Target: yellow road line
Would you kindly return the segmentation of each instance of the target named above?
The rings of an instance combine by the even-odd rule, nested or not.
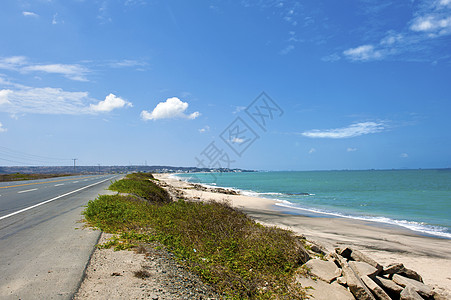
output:
[[[0,189],[4,189],[14,187],[18,187],[32,185],[48,183],[51,183],[65,181],[74,180],[76,179],[72,178],[70,179],[64,179],[49,181],[40,182],[32,183],[28,183],[16,185],[0,187]],[[81,179],[93,177],[94,176],[91,176],[87,177],[77,178],[77,179]]]

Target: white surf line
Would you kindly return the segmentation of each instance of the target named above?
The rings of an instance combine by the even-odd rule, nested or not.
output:
[[[55,186],[61,186],[65,184],[63,183],[54,185]]]
[[[54,201],[58,199],[77,192],[85,189],[98,184],[102,183],[111,179],[112,178],[108,178],[108,179],[103,180],[96,183],[92,184],[86,186],[70,192],[63,194],[53,198],[39,203],[26,208],[20,210],[1,217],[0,216],[0,220],[2,220],[15,215],[26,211],[37,207],[50,202]]]
[[[38,190],[38,188],[34,188],[34,189],[25,190],[21,191],[16,192],[18,193],[24,193],[33,191]]]

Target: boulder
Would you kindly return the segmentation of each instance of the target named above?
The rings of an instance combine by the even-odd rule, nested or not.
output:
[[[410,269],[404,268],[405,269],[398,274],[412,279],[413,279],[423,283],[423,280],[421,276],[415,271]]]
[[[405,288],[405,287],[410,286],[420,295],[425,298],[431,298],[434,296],[434,292],[432,288],[431,287],[420,282],[397,274],[394,274],[392,280],[397,284]]]
[[[297,238],[296,243],[299,259],[299,263],[302,264],[303,264],[310,260],[310,256],[306,249],[305,249],[303,244],[301,240],[302,239],[298,239]]]
[[[356,274],[361,277],[364,276],[374,277],[375,276],[379,273],[378,269],[370,265],[365,262],[357,261],[349,261],[348,263],[349,265]]]
[[[312,259],[303,265],[305,266],[309,269],[311,274],[328,283],[332,282],[335,279],[340,276],[341,276],[341,270],[336,266],[334,262],[321,260],[319,259]]]
[[[336,281],[338,283],[344,286],[348,285],[347,284],[346,280],[344,276],[341,276],[337,278]]]
[[[325,253],[321,247],[317,245],[313,244],[310,247],[311,250],[316,253],[323,255],[325,255]]]
[[[389,295],[399,297],[399,296],[403,289],[404,288],[400,286],[391,280],[381,277],[377,276],[373,278],[374,282],[384,289]],[[394,298],[396,297],[391,297]]]
[[[418,273],[413,270],[407,268],[401,263],[394,263],[396,264],[391,264],[384,268],[383,271],[384,274],[392,275],[393,274],[398,274],[418,281],[423,282],[422,278]]]
[[[355,300],[354,296],[344,287],[336,283],[329,284],[321,280],[314,280],[307,278],[300,277],[296,280],[306,289],[307,287],[306,292],[310,298],[317,300],[328,300],[332,299],[337,300]]]
[[[400,295],[400,299],[403,300],[423,300],[423,298],[416,292],[414,287],[410,285],[407,285],[403,290]]]
[[[372,266],[378,270],[378,273],[382,271],[383,269],[383,267],[378,263],[370,257],[357,250],[352,250],[351,255],[351,259],[357,261],[364,262]]]
[[[350,258],[352,251],[353,250],[349,247],[346,247],[342,248],[336,248],[336,253],[342,256],[342,257],[349,258]]]
[[[395,264],[390,264],[386,267],[383,269],[383,273],[386,274],[390,275],[399,273],[400,272],[405,269],[404,265],[401,263],[393,263]]]
[[[361,276],[361,278],[363,282],[373,294],[377,299],[382,300],[391,300],[390,296],[378,285],[369,277],[365,275],[363,276]]]
[[[362,281],[354,272],[348,264],[342,259],[340,263],[342,267],[342,270],[348,286],[350,290],[355,297],[356,299],[363,300],[375,300],[375,299],[370,290],[366,287]]]

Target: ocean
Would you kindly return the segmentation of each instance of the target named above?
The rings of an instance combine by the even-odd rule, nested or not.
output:
[[[439,169],[437,170],[384,170],[338,171],[265,172],[221,173],[205,173],[177,174],[180,179],[212,186],[217,186],[236,189],[247,195],[270,198],[277,200],[277,205],[291,213],[308,214],[322,214],[326,216],[349,218],[401,226],[413,230],[420,234],[451,239],[451,169]]]

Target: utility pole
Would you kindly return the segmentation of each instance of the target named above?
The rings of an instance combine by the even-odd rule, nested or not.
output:
[[[98,171],[100,175],[100,164],[98,164]]]
[[[76,170],[76,160],[79,160],[75,158],[71,160],[75,161],[74,162],[74,174]]]

